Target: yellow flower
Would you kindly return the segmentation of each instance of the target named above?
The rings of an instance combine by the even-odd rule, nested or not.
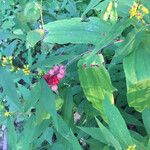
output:
[[[12,59],[14,58],[11,56],[8,57],[8,59],[11,66],[13,63]]]
[[[22,69],[25,75],[29,75],[31,72],[29,68],[29,65],[24,65],[24,68]]]
[[[137,10],[135,9],[130,9],[129,14],[130,12],[130,18],[132,18],[137,15]]]
[[[130,14],[130,18],[136,17],[137,20],[142,21],[143,21],[143,17],[150,12],[149,11],[149,10],[141,4],[134,3],[132,6],[132,7],[129,12]]]
[[[135,150],[136,146],[137,145],[131,145],[133,146],[129,146],[126,150]]]
[[[6,66],[7,62],[7,57],[3,56],[5,57],[2,57],[2,66]]]
[[[142,6],[142,11],[144,14],[148,14],[149,12],[149,11],[146,7]]]
[[[11,116],[11,113],[7,111],[4,113],[5,117],[7,117]]]
[[[136,17],[138,20],[142,20],[143,17],[141,13],[138,12],[136,16]]]
[[[132,7],[129,12],[130,14],[130,18],[132,18],[137,15],[138,9],[138,4],[136,3],[135,2],[132,6]]]
[[[133,3],[132,8],[137,10],[138,8],[138,4],[134,2],[134,5]]]

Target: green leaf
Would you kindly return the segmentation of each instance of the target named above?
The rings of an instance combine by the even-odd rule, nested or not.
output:
[[[100,128],[88,127],[77,127],[84,132],[89,135],[93,138],[99,141],[100,142],[107,144],[108,144],[106,138],[105,140],[105,136],[103,134],[102,130],[98,129]]]
[[[57,142],[53,144],[50,150],[65,150],[63,145],[61,143]]]
[[[119,36],[120,36],[123,31],[126,27],[130,26],[131,22],[132,21],[127,18],[124,18],[124,19],[120,21],[113,26],[112,27],[109,32],[109,34],[108,34],[103,38],[102,38],[100,42],[98,42],[96,46],[98,47],[96,48],[95,49],[93,53],[96,53],[101,49],[105,47],[111,43]]]
[[[13,77],[11,73],[5,70],[1,67],[0,70],[0,84],[2,85],[4,92],[9,98],[12,102],[13,103],[15,104],[17,109],[20,110],[21,110],[21,104],[19,102],[19,97],[17,93],[17,90],[15,84],[13,80]]]
[[[103,148],[104,146],[105,145],[101,143],[97,140],[95,140],[92,138],[88,139],[87,138],[86,143],[89,145],[90,149],[91,150],[99,150]]]
[[[43,103],[44,102],[39,101],[36,105],[35,107],[36,111],[35,113],[36,117],[36,124],[39,124],[43,122],[44,120],[49,119],[50,119],[51,116],[49,112],[44,108]],[[41,109],[41,107],[43,108],[45,109]]]
[[[150,140],[149,138],[148,143],[146,150],[149,150],[150,148]]]
[[[83,12],[82,17],[84,17],[87,13],[101,2],[101,0],[91,0],[85,11]]]
[[[38,30],[29,31],[27,34],[27,35],[26,39],[29,45],[29,46],[34,47],[38,41],[39,43],[40,39],[41,41],[44,36],[44,30],[40,29],[36,29]]]
[[[90,19],[89,17],[89,21],[82,21],[82,19],[81,18],[77,18],[61,20],[52,22],[45,25],[44,24],[44,28],[47,32],[47,34],[45,38],[44,37],[44,42],[49,43],[57,43],[61,44],[70,43],[84,43],[88,44],[89,43],[94,44],[98,43],[99,40],[104,37],[104,35],[108,33],[109,31],[109,24],[95,17],[91,17]]]
[[[125,0],[121,0],[120,2],[119,0],[118,7],[118,12],[119,16],[125,17],[130,14],[129,13],[127,10],[128,10],[132,7],[133,3],[133,1],[128,1],[128,2]],[[143,3],[143,2],[142,1],[142,3]]]
[[[28,2],[25,7],[24,12],[24,16],[25,16],[27,21],[30,22],[38,20],[40,17],[40,7],[41,7],[39,3],[32,1],[33,2]]]
[[[41,65],[46,67],[49,68],[53,66],[54,65],[59,64],[65,61],[66,60],[67,60],[71,59],[75,57],[75,55],[70,54],[68,55],[60,55],[56,56],[52,55],[50,56],[46,59],[42,61],[38,61],[37,64],[36,64],[31,67],[40,67]]]
[[[142,113],[142,117],[144,124],[146,130],[150,137],[150,109],[146,108],[148,109],[145,109]]]
[[[4,30],[7,29],[11,29],[14,25],[14,24],[13,20],[7,20],[5,21],[4,21],[2,25],[1,24],[1,28]]]
[[[8,139],[8,145],[9,149],[14,150],[18,149],[17,148],[17,137],[14,125],[14,120],[12,118],[8,118],[7,120],[7,124],[8,132],[7,131]]]
[[[128,55],[134,50],[135,46],[134,47],[135,37],[136,34],[135,31],[133,33],[133,31],[129,33],[123,42],[118,48],[115,52],[115,57],[114,55],[113,59],[111,63],[114,64],[118,63],[118,62],[123,60],[123,58],[124,58]]]
[[[104,118],[103,111],[103,102],[105,95],[109,95],[111,101],[113,104],[113,96],[112,94],[114,90],[114,88],[111,83],[110,77],[108,72],[105,68],[103,64],[103,59],[102,55],[96,55],[88,54],[86,55],[85,55],[79,60],[78,65],[78,70],[80,83],[82,87],[87,100],[91,102],[94,108],[96,108],[101,114]]]
[[[42,79],[43,80],[40,80],[41,89],[40,94],[41,92],[40,98],[41,106],[43,106],[43,110],[44,109],[51,115],[55,125],[56,129],[58,129],[58,125],[57,114],[55,103],[55,96],[54,94],[49,87],[46,82]]]
[[[101,131],[104,137],[108,144],[109,144],[115,148],[117,150],[122,150],[122,149],[118,141],[117,140],[109,130],[96,118],[96,120],[98,124],[99,128]]]
[[[43,134],[44,135],[42,135],[44,140],[43,141],[45,140],[49,142],[49,144],[52,144],[53,140],[52,142],[53,133],[53,129],[51,128],[47,128]]]
[[[119,142],[121,144],[122,148],[127,148],[129,146],[133,145],[133,142],[130,134],[127,128],[126,124],[119,111],[113,104],[111,104],[108,97],[105,97],[104,105],[103,109],[104,107],[104,112],[107,117],[107,118],[109,122],[109,126],[110,130],[114,136]]]
[[[133,138],[132,139],[134,143],[134,145],[131,145],[134,147],[135,145],[135,150],[145,150],[145,144],[140,141],[137,140]]]
[[[117,2],[113,0],[111,1],[110,2],[107,7],[106,10],[103,15],[102,18],[106,21],[110,20],[111,23],[116,23],[118,19],[117,8]]]
[[[63,105],[64,101],[61,97],[58,96],[55,101],[56,107],[56,109],[57,111],[61,109]]]
[[[22,149],[22,150],[31,149],[31,143],[33,140],[34,133],[35,129],[35,124],[34,123],[35,117],[33,116],[31,116],[27,121],[24,126],[24,129],[18,142],[19,147],[23,148]],[[32,131],[31,129],[32,126]]]
[[[8,45],[7,46],[5,50],[4,49],[4,53],[8,58],[8,56],[12,56],[13,53],[15,49],[17,44],[17,40],[15,40]]]
[[[147,142],[147,138],[142,136],[138,133],[132,130],[130,130],[130,133],[132,137],[133,143],[135,144],[136,148],[136,150],[145,150],[146,149],[145,146],[145,142]]]
[[[106,146],[102,149],[105,150],[110,150],[110,146]]]
[[[82,150],[82,149],[77,139],[74,135],[72,131],[63,120],[59,115],[58,118],[58,127],[59,125],[58,131],[61,136],[71,144],[72,144],[72,150]]]
[[[28,96],[28,97],[26,97],[27,95],[26,96],[23,92],[22,95],[24,96],[25,100],[25,109],[24,107],[25,111],[27,111],[36,105],[36,103],[39,99],[40,98],[40,94],[41,88],[39,83],[38,83],[34,85],[33,85]]]
[[[130,54],[125,57],[123,61],[123,65],[126,77],[127,87],[127,94],[129,106],[135,107],[134,108],[138,111],[142,111],[146,108],[150,108],[150,100],[149,102],[150,96],[150,58],[149,60],[150,54],[150,49],[149,51],[150,45],[149,40],[150,36],[149,32],[141,31],[143,32],[139,32],[135,37],[134,47],[131,48],[134,48]]]
[[[16,35],[23,35],[23,31],[20,29],[16,29],[12,31],[14,32],[13,33]]]
[[[117,6],[118,5],[117,1],[113,0],[112,3],[112,9],[110,13],[110,22],[113,23],[117,23],[118,19]]]
[[[48,126],[49,126],[50,122],[49,120],[44,120],[41,124],[37,124],[35,118],[35,116],[33,115],[27,120],[26,121],[26,122],[24,126],[24,130],[23,130],[18,143],[18,146],[22,148],[22,150],[32,149],[33,143],[33,141],[40,137],[43,132],[45,131]],[[32,126],[32,130],[31,128]]]
[[[140,143],[145,144],[145,141],[147,141],[146,137],[143,137],[142,135],[135,131],[131,130],[130,129],[130,133],[131,135],[133,140],[140,141]]]
[[[131,124],[137,126],[143,127],[143,126],[142,122],[137,119],[134,115],[129,114],[126,112],[120,109],[119,110],[121,113],[123,117],[124,115],[124,118],[127,124]]]
[[[64,102],[63,106],[62,111],[63,120],[69,125],[73,120],[73,100],[72,89],[68,88],[69,89],[65,89],[67,90],[63,92],[64,96]]]

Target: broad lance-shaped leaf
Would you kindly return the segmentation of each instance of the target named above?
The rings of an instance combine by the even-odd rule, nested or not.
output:
[[[15,105],[18,110],[22,110],[21,107],[21,103],[19,103],[19,97],[17,93],[17,89],[14,82],[13,81],[14,79],[11,73],[2,68],[0,68],[0,84],[3,88],[4,92],[6,95],[7,96],[8,96],[12,103]]]
[[[36,29],[36,30],[29,31],[27,34],[27,35],[26,39],[28,44],[30,45],[28,46],[34,47],[36,43],[40,41],[40,39],[41,41],[44,36],[44,30],[40,29]]]
[[[96,120],[98,124],[99,128],[85,127],[77,127],[80,129],[87,134],[88,134],[93,138],[99,141],[100,142],[105,143],[103,144],[108,144],[114,147],[115,149],[120,150],[121,150],[121,147],[119,143],[114,137],[110,131],[97,119]]]
[[[40,103],[42,109],[43,109],[49,113],[51,115],[54,122],[54,124],[56,128],[57,129],[58,129],[58,125],[57,114],[55,100],[55,96],[54,94],[48,86],[46,82],[43,80],[41,80],[40,83],[41,87],[41,91],[38,92],[41,92],[39,103]]]
[[[150,148],[150,140],[149,138],[148,144],[146,150],[149,150]]]
[[[105,21],[109,20],[109,18],[111,23],[116,23],[118,19],[118,16],[116,8],[117,8],[117,2],[112,0],[111,2],[110,0],[110,2],[107,7],[107,8],[102,17]]]
[[[102,134],[107,142],[107,144],[109,144],[113,146],[116,150],[121,150],[121,147],[119,143],[115,137],[102,123],[97,119],[96,120],[98,125],[100,130],[101,130]]]
[[[38,124],[36,122],[36,117],[37,116],[33,115],[29,118],[27,118],[29,119],[25,122],[23,130],[21,134],[21,135],[18,140],[17,147],[21,147],[21,150],[28,150],[34,148],[32,147],[33,145],[33,141],[37,140],[48,127],[50,123],[50,122],[47,118],[47,120],[45,119],[42,123]],[[31,128],[32,126],[32,130]]]
[[[130,146],[134,145],[130,134],[128,129],[127,128],[126,124],[119,111],[113,104],[111,104],[108,96],[106,96],[103,104],[104,114],[105,114],[107,118],[109,123],[108,124],[111,132],[114,136],[119,142],[123,149],[127,149]]]
[[[49,68],[56,64],[59,64],[65,61],[66,60],[72,59],[78,55],[70,54],[68,55],[59,55],[55,56],[57,55],[52,55],[45,59],[41,61],[40,60],[35,64],[32,66],[33,68],[36,67],[40,67],[41,65],[45,67]]]
[[[115,56],[113,58],[111,62],[112,65],[114,65],[120,62],[121,61],[122,63],[123,58],[133,52],[131,51],[134,51],[134,48],[135,44],[134,46],[135,38],[135,34],[136,34],[135,32],[137,31],[133,31],[129,33],[126,38],[121,45],[117,48],[115,52]]]
[[[73,98],[72,89],[71,88],[67,88],[63,93],[64,93],[64,102],[62,110],[63,118],[68,125],[72,125],[71,124],[73,121],[73,113],[72,115],[73,107]]]
[[[82,16],[83,17],[92,9],[96,6],[102,1],[100,0],[91,0],[89,4],[83,13]]]
[[[78,65],[78,70],[80,83],[82,87],[87,100],[91,102],[94,108],[95,108],[102,114],[103,114],[102,107],[103,107],[102,105],[105,95],[109,95],[109,97],[112,103],[113,103],[113,91],[115,90],[111,83],[110,77],[108,72],[104,66],[103,63],[103,57],[102,55],[88,54],[86,55],[85,55],[79,60]]]
[[[14,121],[11,117],[7,119],[7,127],[8,131],[7,129],[8,133],[7,131],[8,144],[8,149],[14,150],[18,149],[16,148],[17,146],[17,136],[15,131],[14,122]],[[5,143],[6,144],[7,146],[7,143]]]
[[[133,48],[134,48],[132,53],[131,53],[124,58],[123,63],[126,78],[127,86],[127,94],[129,106],[135,107],[134,108],[138,111],[142,111],[146,108],[150,108],[150,45],[149,41],[150,37],[150,33],[143,31],[141,32],[140,32],[135,36],[135,40]]]
[[[44,26],[45,31],[46,29],[47,34],[44,39],[44,42],[53,43],[57,43],[61,44],[68,43],[89,43],[94,44],[98,43],[99,40],[109,33],[110,25],[104,21],[99,19],[100,18],[92,17],[87,20],[82,20],[82,18],[79,18],[67,19],[51,22],[45,25]]]
[[[108,34],[103,38],[99,41],[98,42],[96,46],[99,48],[95,48],[93,52],[96,53],[100,50],[100,48],[106,47],[108,45],[114,41],[114,39],[115,39],[123,32],[126,27],[130,26],[131,22],[131,19],[125,18],[123,19],[114,25],[112,27]]]
[[[69,128],[63,119],[58,115],[58,133],[66,140],[71,144],[72,148],[72,150],[82,150],[82,149],[79,143],[77,138],[75,137],[73,132],[72,132],[71,128]]]
[[[150,109],[145,109],[142,113],[142,117],[144,124],[146,130],[149,135],[150,135]]]

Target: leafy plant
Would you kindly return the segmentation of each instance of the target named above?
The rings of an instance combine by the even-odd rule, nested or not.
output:
[[[0,139],[0,149],[19,150],[111,150],[150,150],[150,96],[149,92],[150,72],[150,63],[149,59],[150,55],[150,45],[149,41],[150,35],[150,11],[149,1],[137,0],[128,2],[124,0],[85,0],[81,1],[77,0],[21,0],[4,0],[0,2],[0,107],[0,127],[2,135]]]

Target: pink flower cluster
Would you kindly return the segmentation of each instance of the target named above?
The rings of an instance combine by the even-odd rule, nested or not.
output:
[[[64,78],[66,73],[66,69],[64,65],[60,65],[59,67],[59,65],[55,65],[52,69],[50,69],[48,73],[44,75],[44,78],[47,83],[51,89],[55,92],[58,90],[58,85],[60,81],[60,80]]]

